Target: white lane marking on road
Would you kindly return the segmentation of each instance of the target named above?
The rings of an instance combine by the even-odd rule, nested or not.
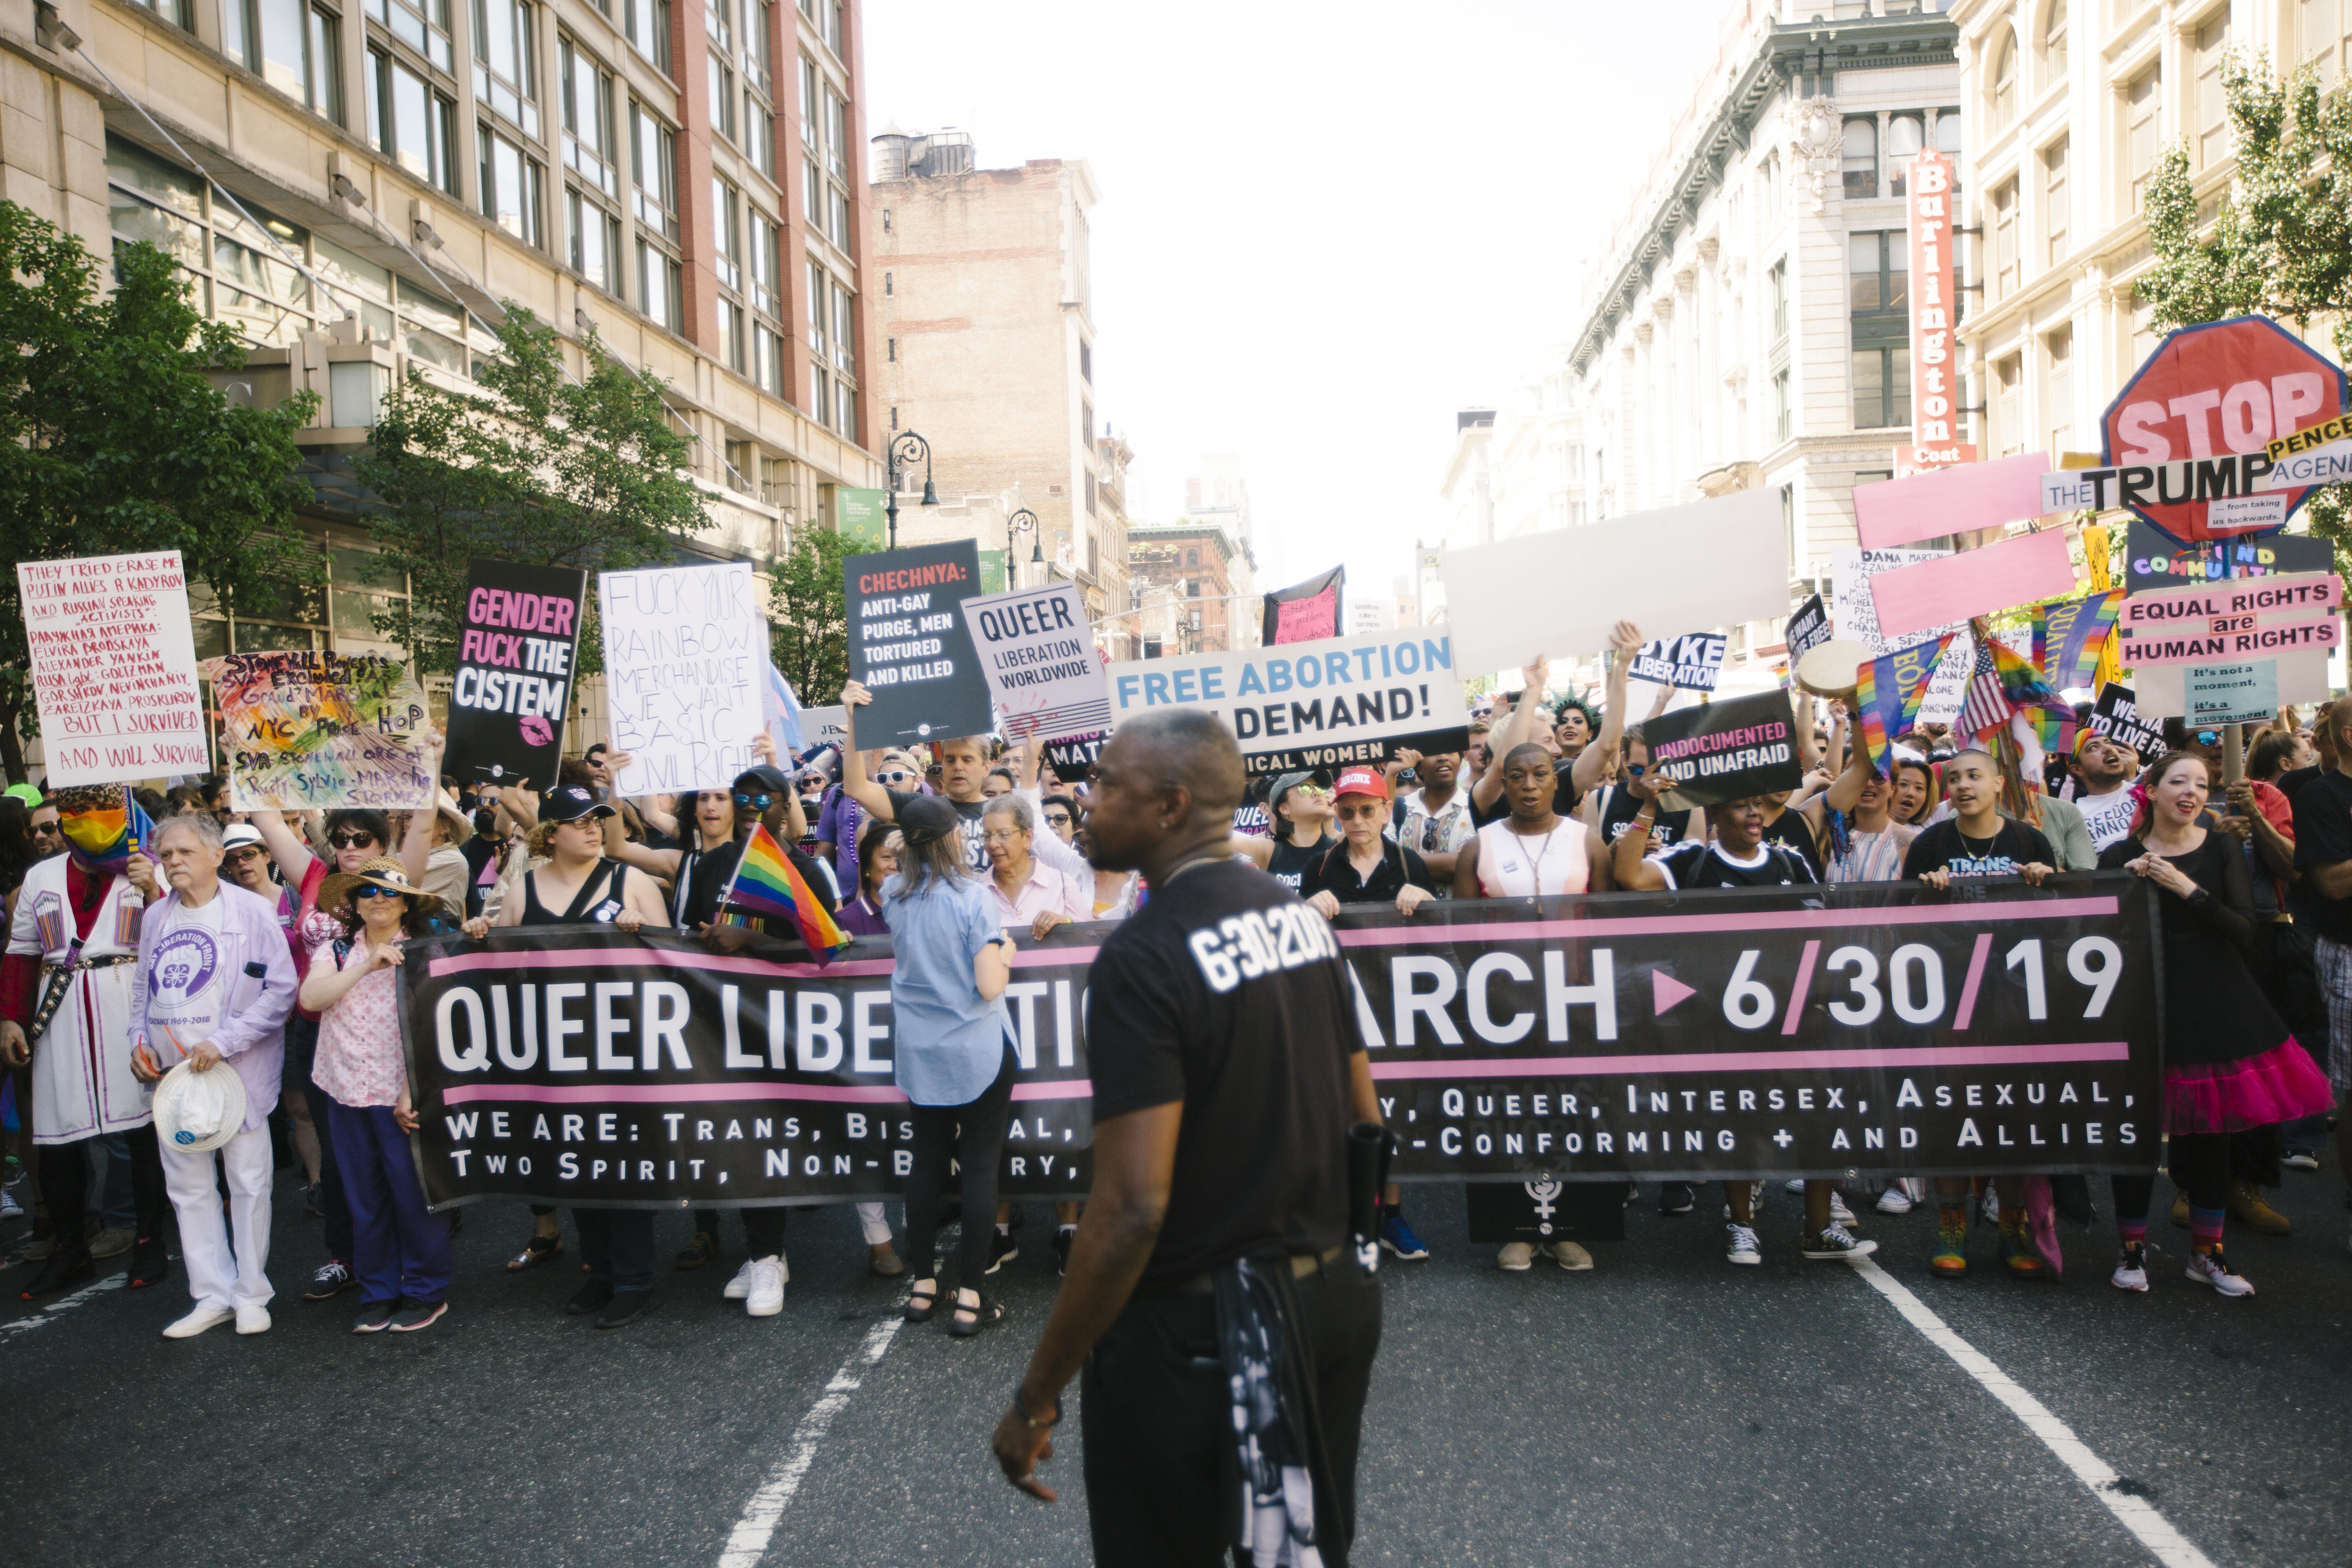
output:
[[[1848,1258],[1846,1262],[1893,1304],[1899,1313],[2021,1421],[2166,1568],[2214,1568],[2210,1559],[2144,1499],[2117,1489],[2119,1476],[2051,1411],[1954,1331],[1910,1290],[1868,1258]]]
[[[821,1396],[796,1426],[786,1455],[751,1498],[732,1531],[718,1568],[756,1568],[767,1552],[775,1529],[813,1465],[827,1429],[860,1385],[859,1370],[879,1362],[905,1321],[895,1315],[870,1329],[860,1347],[841,1363]]]
[[[47,1304],[38,1313],[0,1323],[0,1342],[56,1321],[58,1316],[103,1293],[122,1289],[128,1279],[127,1272],[119,1273]]]

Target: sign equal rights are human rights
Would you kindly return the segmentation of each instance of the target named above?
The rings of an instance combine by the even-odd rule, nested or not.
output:
[[[731,563],[602,574],[598,584],[611,746],[634,754],[631,765],[614,781],[617,793],[629,796],[724,787],[758,761],[752,744],[764,729],[768,625],[760,608],[749,563]]]
[[[182,559],[177,550],[17,563],[16,571],[37,709],[41,721],[46,775],[51,787],[121,782],[208,770],[210,755]]]
[[[1335,937],[1406,1180],[1743,1178],[1804,1173],[2146,1171],[2157,1159],[2160,1044],[2148,888],[2111,872],[2063,878],[2046,891],[1983,884],[1949,896],[1906,885],[1450,902],[1415,914],[1349,910],[1330,925],[1298,903],[1197,933],[1189,951],[1213,986],[1276,964],[1326,961]],[[912,1158],[904,1098],[893,1085],[889,939],[864,937],[823,970],[781,942],[721,956],[675,934],[579,926],[415,942],[400,974],[404,1046],[423,1128],[414,1142],[428,1197],[437,1205],[494,1196],[625,1205],[741,1205],[886,1196],[900,1191]],[[1086,980],[1105,926],[1087,924],[1021,942],[1009,990],[1017,1066],[1003,1175],[1013,1194],[1079,1197],[1090,1180]]]
[[[449,709],[447,767],[464,780],[509,784],[527,779],[542,789],[555,783],[568,703],[573,687],[585,572],[478,559],[469,562],[469,580]]]
[[[1442,627],[1391,630],[1230,653],[1213,653],[1114,664],[1108,669],[1113,727],[1143,714],[1172,707],[1203,708],[1217,714],[1235,732],[1248,773],[1260,774],[1382,762],[1406,748],[1424,753],[1460,752],[1467,744],[1467,711],[1447,629]]]

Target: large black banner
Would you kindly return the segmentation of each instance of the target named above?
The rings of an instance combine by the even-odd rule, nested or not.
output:
[[[2128,1172],[2153,1168],[2160,1123],[2159,975],[2147,884],[2124,873],[2061,877],[2039,893],[2020,884],[1969,884],[1944,895],[1910,884],[1435,903],[1413,916],[1349,912],[1338,923],[1402,1180],[1729,1179],[1796,1174]],[[436,1205],[498,1194],[601,1205],[761,1205],[879,1196],[898,1191],[911,1158],[903,1100],[892,1086],[888,939],[864,939],[822,971],[780,943],[719,956],[691,939],[584,926],[420,942],[401,973],[423,1179]],[[1088,1184],[1086,972],[1106,927],[1079,925],[1023,945],[1009,995],[1020,1057],[1003,1175],[1013,1194],[1080,1197]]]

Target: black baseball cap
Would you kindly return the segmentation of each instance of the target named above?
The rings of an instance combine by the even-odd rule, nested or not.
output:
[[[778,797],[792,792],[793,787],[791,777],[773,765],[761,764],[744,771],[734,778],[731,788],[737,790],[751,789],[763,790]]]
[[[597,800],[590,789],[578,785],[561,785],[545,793],[541,797],[541,814],[543,820],[560,823],[578,821],[584,818],[607,817],[616,815],[613,806]]]
[[[908,801],[898,810],[896,816],[908,846],[919,846],[938,841],[961,831],[962,816],[952,804],[940,796],[920,795]]]

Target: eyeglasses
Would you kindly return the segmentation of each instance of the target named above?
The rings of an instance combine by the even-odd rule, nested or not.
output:
[[[260,848],[247,846],[232,849],[226,852],[226,861],[230,864],[241,863],[246,860],[261,857],[264,853]]]
[[[982,835],[984,845],[1009,845],[1027,831],[1021,829],[998,829],[986,831]]]
[[[335,849],[361,848],[373,847],[379,841],[373,834],[337,832],[329,834],[328,842]]]
[[[372,884],[363,883],[353,890],[352,896],[354,901],[374,898],[401,898],[405,896],[393,889]]]
[[[772,803],[773,797],[768,793],[751,794],[738,792],[732,796],[735,805],[764,811]]]
[[[1073,821],[1068,814],[1058,812],[1046,813],[1045,819],[1049,826],[1067,826]]]
[[[1388,815],[1386,809],[1377,802],[1360,805],[1343,805],[1338,808],[1338,815],[1342,821],[1373,820]]]

